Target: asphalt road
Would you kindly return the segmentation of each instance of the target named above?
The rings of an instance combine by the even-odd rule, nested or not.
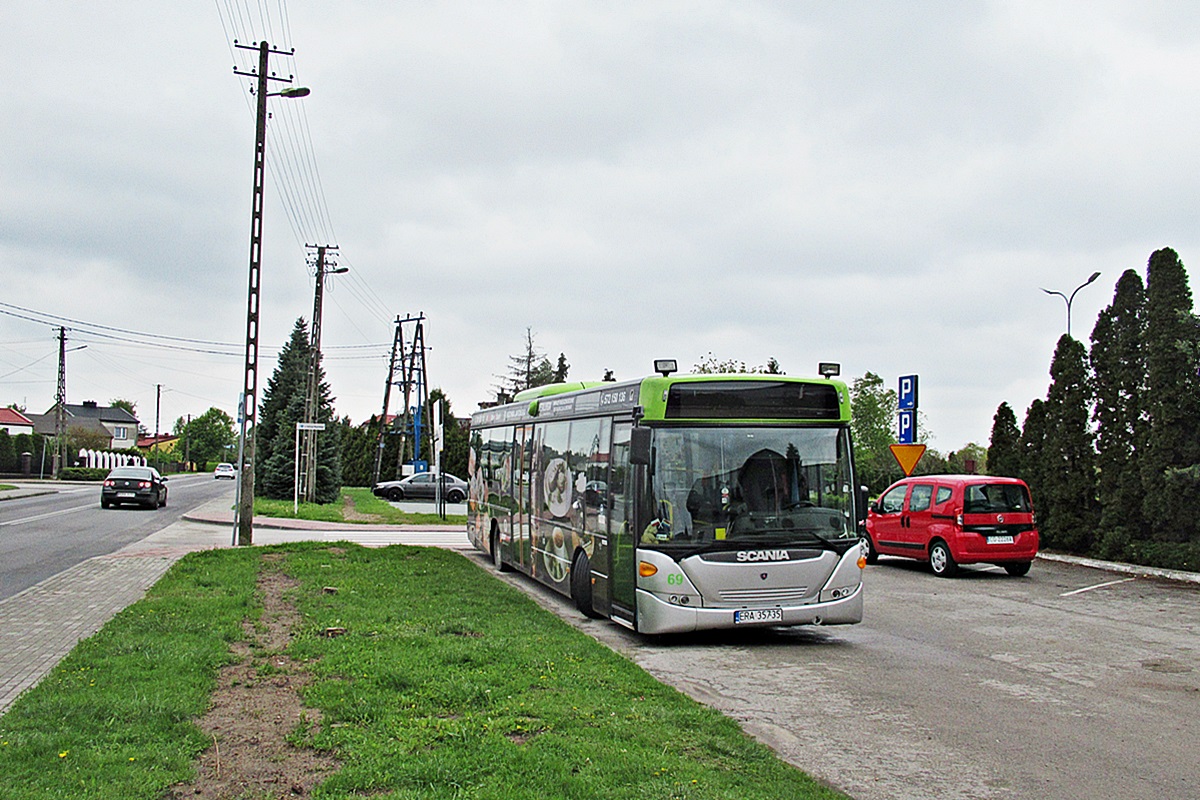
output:
[[[168,506],[157,510],[126,506],[104,510],[99,507],[100,484],[77,485],[65,484],[54,486],[57,493],[0,501],[0,599],[11,596],[89,558],[114,552],[127,544],[140,540],[178,520],[187,511],[226,492],[233,503],[234,490],[233,481],[213,479],[210,474],[171,476],[168,482]]]
[[[1200,798],[1200,587],[1039,560],[1026,578],[1011,578],[995,567],[974,568],[955,580],[934,577],[923,564],[885,558],[868,570],[865,621],[855,626],[745,631],[663,638],[643,638],[607,621],[584,621],[567,601],[509,573],[504,576],[567,620],[636,661],[661,680],[732,717],[791,762],[859,800],[951,799]]]

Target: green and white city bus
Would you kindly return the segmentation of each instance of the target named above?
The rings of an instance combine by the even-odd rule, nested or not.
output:
[[[514,568],[570,597],[584,615],[610,618],[645,634],[760,625],[852,624],[861,621],[865,553],[860,543],[850,431],[850,402],[846,385],[836,380],[775,375],[670,375],[671,362],[656,362],[663,374],[623,383],[557,384],[521,392],[512,402],[473,414],[470,433],[468,533],[473,545],[490,555],[497,569]]]

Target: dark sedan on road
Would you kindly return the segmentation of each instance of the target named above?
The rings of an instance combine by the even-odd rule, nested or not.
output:
[[[136,504],[156,509],[166,505],[168,493],[166,485],[167,479],[152,467],[136,466],[125,466],[113,469],[103,482],[100,503],[101,507],[106,509],[112,506],[128,503]]]
[[[391,501],[422,499],[435,500],[437,485],[437,476],[433,473],[425,472],[416,474],[397,481],[385,481],[374,486],[372,490],[375,495]],[[467,497],[468,487],[467,482],[444,472],[441,476],[442,482],[442,496],[446,502],[452,504],[461,502]]]

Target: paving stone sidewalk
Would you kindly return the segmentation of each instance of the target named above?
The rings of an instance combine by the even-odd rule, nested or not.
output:
[[[232,547],[233,515],[227,500],[216,500],[202,506],[161,531],[110,554],[89,559],[0,602],[0,715],[7,711],[20,694],[40,681],[79,641],[95,633],[118,612],[142,598],[147,590],[181,557],[192,551]],[[369,546],[412,544],[464,550],[472,549],[463,530],[457,526],[383,526],[316,523],[255,518],[254,542],[257,546],[299,541],[350,541]]]

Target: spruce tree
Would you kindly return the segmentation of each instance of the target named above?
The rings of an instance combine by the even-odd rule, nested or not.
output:
[[[263,395],[256,448],[256,490],[259,495],[275,499],[292,499],[295,491],[295,423],[304,421],[308,375],[312,351],[305,320],[300,317],[296,322],[289,340],[281,350],[276,368]],[[330,387],[324,380],[324,373],[319,363],[317,369],[318,391],[317,422],[325,423],[326,429],[317,434],[317,469],[315,499],[319,503],[332,502],[338,498],[341,489],[340,432],[334,421]]]
[[[1059,340],[1051,367],[1052,382],[1046,400],[1046,435],[1042,456],[1043,508],[1048,509],[1048,522],[1042,529],[1045,545],[1079,554],[1088,553],[1093,543],[1097,521],[1095,459],[1093,436],[1089,426],[1092,391],[1087,366],[1087,357],[1083,344],[1065,334]]]
[[[1146,410],[1150,422],[1142,465],[1144,495],[1143,510],[1156,540],[1167,542],[1200,542],[1200,488],[1195,477],[1200,470],[1200,378],[1197,374],[1197,354],[1200,344],[1186,272],[1176,253],[1170,249],[1161,249],[1151,255],[1147,269],[1145,354],[1147,387]]]
[[[1007,403],[1002,401],[994,416],[989,447],[987,451],[987,471],[988,475],[1015,477],[1020,474],[1020,440],[1021,432],[1017,425],[1016,415]]]
[[[1142,509],[1142,471],[1140,463],[1147,434],[1147,420],[1143,409],[1146,395],[1146,364],[1143,346],[1145,331],[1145,294],[1141,277],[1133,270],[1127,270],[1118,280],[1112,304],[1101,312],[1091,337],[1091,360],[1094,379],[1097,464],[1097,484],[1100,513],[1096,555],[1117,560],[1124,557],[1131,542],[1147,538],[1148,532]]]

